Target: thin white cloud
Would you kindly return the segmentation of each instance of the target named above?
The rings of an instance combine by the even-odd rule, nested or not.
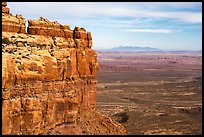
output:
[[[179,30],[167,29],[129,29],[124,31],[131,32],[138,32],[151,33],[168,33],[179,32],[183,30]]]
[[[72,2],[48,2],[50,3],[44,2],[39,2],[41,3],[35,2],[19,2],[21,3],[15,2],[10,2],[7,4],[13,6],[14,9],[17,5],[20,10],[24,10],[29,14],[33,14],[37,15],[50,16],[50,14],[54,17],[62,17],[62,16],[67,18],[72,17],[79,17],[77,18],[84,17],[121,17],[144,18],[155,18],[160,19],[165,18],[170,20],[168,21],[174,21],[184,23],[202,23],[202,11],[195,11],[187,10],[177,11],[183,9],[187,7],[193,9],[198,8],[203,4],[201,3],[187,2],[161,3],[153,2],[155,3],[149,2],[151,3],[145,2],[146,3],[139,2],[123,3],[125,2],[120,3],[120,2],[109,3],[105,2]],[[174,7],[170,11],[169,7]],[[31,9],[36,9],[34,10],[29,10]]]
[[[202,6],[202,3],[200,2],[147,2],[149,3],[144,4],[146,3],[142,4],[145,6],[145,5],[150,9],[159,9],[157,8],[162,9],[167,9],[171,10],[168,8],[177,9],[182,9],[180,8],[185,9],[197,9],[197,8]]]
[[[181,12],[151,12],[153,13],[149,12],[147,15],[147,16],[152,17],[165,18],[169,18],[169,20],[172,20],[177,22],[188,23],[202,23],[202,13],[192,12],[183,12],[179,11]]]

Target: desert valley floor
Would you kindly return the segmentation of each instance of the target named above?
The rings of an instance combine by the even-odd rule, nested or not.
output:
[[[202,134],[202,53],[196,52],[163,52],[131,53],[98,52],[98,57],[100,69],[97,79],[98,80],[97,89],[97,109],[123,125],[126,129],[128,134],[134,134],[138,135],[145,134]]]

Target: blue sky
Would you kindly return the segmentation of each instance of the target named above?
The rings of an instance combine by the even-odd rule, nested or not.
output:
[[[12,14],[21,14],[27,19],[38,19],[42,16],[52,21],[57,21],[62,24],[69,24],[72,30],[76,26],[84,27],[88,31],[92,32],[93,42],[93,49],[106,49],[114,47],[127,45],[144,47],[148,46],[165,50],[202,50],[202,2],[126,2],[56,2],[8,2],[8,6]]]

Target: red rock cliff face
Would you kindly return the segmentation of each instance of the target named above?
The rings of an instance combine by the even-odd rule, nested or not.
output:
[[[126,134],[125,128],[108,117],[97,112],[96,109],[96,77],[99,66],[97,60],[97,55],[95,51],[91,49],[92,45],[92,40],[91,33],[82,28],[76,27],[73,31],[68,26],[62,25],[56,22],[52,22],[42,17],[38,20],[29,20],[28,33],[25,33],[25,19],[13,16],[9,14],[9,9],[4,6],[8,5],[2,1],[2,88],[2,134],[86,134]],[[18,23],[23,20],[23,24]]]
[[[11,32],[22,33],[26,33],[26,22],[25,18],[22,17],[22,16],[18,14],[15,16],[14,17],[11,13],[10,15],[10,9],[6,7],[7,5],[7,3],[6,2],[2,2],[2,31]]]

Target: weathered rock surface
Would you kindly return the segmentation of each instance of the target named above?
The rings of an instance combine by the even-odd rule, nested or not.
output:
[[[96,78],[99,67],[97,60],[97,55],[95,51],[91,49],[92,45],[92,39],[90,31],[87,34],[85,29],[77,27],[73,30],[68,27],[55,22],[51,22],[44,18],[37,21],[29,20],[28,33],[22,34],[22,27],[18,21],[23,18],[18,15],[15,17],[10,14],[6,15],[7,13],[2,11],[2,39],[2,134],[86,134],[125,134],[126,130],[119,124],[112,120],[108,117],[97,112],[96,109]],[[2,5],[4,8],[7,4],[2,1]]]
[[[2,14],[9,14],[10,11],[9,8],[5,7],[7,6],[7,2],[2,2]]]
[[[38,35],[49,36],[54,37],[52,36],[58,37],[73,38],[73,32],[74,31],[70,30],[70,26],[68,25],[62,25],[55,21],[56,22],[52,22],[47,19],[43,17],[39,17],[41,18],[38,20],[28,20],[29,25],[28,28],[28,33],[32,35]]]
[[[14,16],[11,14],[10,13],[10,9],[6,7],[7,5],[7,3],[6,2],[2,2],[2,31],[9,32],[22,33],[26,33],[26,22],[25,17],[24,19],[21,15],[17,14],[16,16]]]

